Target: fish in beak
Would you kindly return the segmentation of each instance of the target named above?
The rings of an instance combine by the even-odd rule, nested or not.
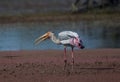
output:
[[[35,45],[37,45],[41,42],[49,38],[50,36],[50,32],[48,32],[43,35],[39,37],[35,40]]]

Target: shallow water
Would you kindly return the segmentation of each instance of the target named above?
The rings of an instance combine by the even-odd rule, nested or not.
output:
[[[48,31],[52,31],[57,34],[62,31],[69,30],[74,31],[78,33],[80,37],[83,41],[86,48],[86,49],[103,48],[120,48],[120,25],[119,23],[113,24],[114,23],[109,23],[101,21],[80,21],[78,22],[54,22],[36,23],[23,23],[5,24],[0,24],[0,51],[9,50],[39,50],[50,49],[61,49],[64,47],[61,45],[59,46],[53,43],[52,41],[48,40],[45,41],[41,43],[37,46],[34,45],[34,40],[39,36],[47,32]]]

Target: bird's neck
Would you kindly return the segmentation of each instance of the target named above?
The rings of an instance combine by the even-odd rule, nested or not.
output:
[[[51,39],[54,43],[59,44],[60,44],[60,40],[56,38],[57,37],[53,34],[51,37]]]

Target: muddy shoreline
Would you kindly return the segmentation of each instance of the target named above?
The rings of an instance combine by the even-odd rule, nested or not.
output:
[[[74,68],[72,69],[70,52],[69,50],[67,54],[68,62],[67,66],[64,70],[63,53],[63,51],[59,50],[43,50],[25,51],[1,51],[0,54],[0,82],[23,82],[81,82],[79,81],[86,82],[119,82],[120,80],[119,75],[120,77],[120,49],[93,49],[89,50],[80,50],[75,51],[75,61]]]

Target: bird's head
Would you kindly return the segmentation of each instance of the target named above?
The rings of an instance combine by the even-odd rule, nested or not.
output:
[[[44,34],[36,39],[35,42],[36,45],[45,40],[50,38],[53,33],[52,32],[48,32]]]
[[[84,49],[85,48],[81,39],[79,42],[79,45],[80,49]]]
[[[80,38],[76,38],[78,37],[74,38],[74,42],[75,46],[76,46],[81,49],[84,49],[85,48],[81,39],[80,41]]]

